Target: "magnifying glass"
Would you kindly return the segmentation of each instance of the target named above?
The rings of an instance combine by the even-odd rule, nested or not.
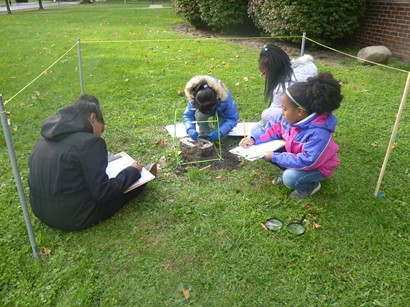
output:
[[[283,228],[284,222],[281,220],[277,218],[269,218],[265,223],[266,230],[267,229],[275,232],[280,230]]]
[[[301,220],[297,222],[293,222],[289,224],[288,223],[287,230],[294,235],[298,236],[304,234],[306,229],[305,228],[303,224],[304,218],[305,220],[306,215],[304,215]]]
[[[306,215],[304,215],[300,221],[289,223],[287,226],[287,230],[292,234],[296,236],[298,236],[304,234],[306,230],[303,224],[304,218],[305,220]],[[273,217],[274,218],[269,218],[265,223],[264,225],[266,229],[275,232],[279,231],[283,228],[284,222],[281,220],[277,218]]]

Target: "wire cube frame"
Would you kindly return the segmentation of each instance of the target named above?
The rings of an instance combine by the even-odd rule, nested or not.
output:
[[[177,132],[177,118],[182,118],[178,116],[182,113],[181,109],[176,109],[174,117],[174,125],[173,146],[176,159],[177,165],[183,165],[201,163],[216,161],[220,161],[223,160],[222,153],[221,141],[220,137],[219,120],[218,114],[216,111],[214,116],[212,120],[196,121],[192,123],[208,123],[216,125],[216,127],[218,134],[218,141],[213,145],[215,150],[217,154],[217,157],[211,159],[207,159],[194,161],[185,161],[181,158],[179,144],[179,139],[176,134]],[[193,110],[195,109],[190,109]]]

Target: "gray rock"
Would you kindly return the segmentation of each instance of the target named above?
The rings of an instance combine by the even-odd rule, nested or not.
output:
[[[363,60],[365,60],[381,64],[387,64],[389,60],[392,55],[391,51],[385,46],[369,46],[364,48],[363,48],[359,51],[357,55],[359,63],[372,65],[370,64],[373,64],[365,61]]]

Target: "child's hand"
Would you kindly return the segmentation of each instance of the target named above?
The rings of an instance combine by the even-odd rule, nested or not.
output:
[[[199,135],[197,131],[194,129],[192,128],[188,130],[189,137],[193,140],[197,140]]]
[[[219,139],[219,135],[217,131],[211,131],[213,132],[209,133],[209,139],[213,141],[218,141]]]
[[[130,165],[137,169],[141,172],[143,167],[143,165],[140,160],[137,160],[135,161]]]
[[[252,138],[248,138],[250,139],[242,139],[240,143],[239,144],[240,146],[244,148],[248,148],[254,145],[255,144],[255,140]]]
[[[271,162],[272,156],[273,156],[273,152],[267,152],[267,153],[264,157],[263,159],[266,161]]]

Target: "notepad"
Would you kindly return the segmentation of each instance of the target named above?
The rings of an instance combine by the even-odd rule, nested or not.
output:
[[[121,152],[115,155],[116,159],[115,159],[108,163],[106,170],[106,172],[109,178],[114,178],[124,169],[132,164],[135,160],[126,153],[125,152]],[[142,167],[141,175],[140,179],[133,183],[124,193],[126,193],[152,180],[156,177],[146,169]]]
[[[265,153],[275,151],[284,147],[285,145],[285,141],[281,139],[279,140],[275,140],[264,143],[259,143],[261,144],[250,146],[252,147],[245,148],[238,146],[230,150],[231,153],[235,154],[244,158],[250,161],[254,161],[262,158],[267,154]]]

